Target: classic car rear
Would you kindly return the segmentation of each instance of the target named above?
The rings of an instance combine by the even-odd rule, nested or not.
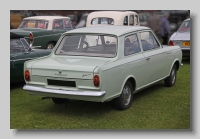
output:
[[[59,104],[64,102],[69,99],[101,102],[110,101],[112,100],[117,109],[126,109],[130,107],[132,103],[133,94],[144,88],[145,88],[161,80],[164,80],[166,86],[174,86],[176,81],[176,73],[181,64],[182,57],[182,53],[179,46],[167,47],[168,46],[163,47],[152,31],[148,27],[112,26],[97,26],[95,27],[87,27],[78,29],[64,33],[50,55],[37,60],[33,60],[25,63],[24,70],[26,84],[22,89],[27,90],[28,94],[35,95],[39,95],[45,97],[52,98],[54,103]]]
[[[48,55],[51,53],[51,50],[33,49],[31,48],[26,40],[26,39],[23,38],[23,36],[20,36],[11,32],[10,33],[10,83],[19,82],[24,81],[24,73],[23,75],[24,63],[25,61],[34,59]]]
[[[180,46],[181,49],[183,53],[184,58],[185,57],[190,57],[190,21],[191,23],[190,19],[186,19],[181,25],[177,31],[178,32],[173,33],[169,40],[169,45],[174,46],[172,45],[176,45]]]
[[[41,46],[40,50],[41,49],[51,49],[54,47],[61,35],[63,33],[70,30],[74,29],[74,27],[69,17],[59,16],[31,16],[33,17],[28,17],[23,19],[21,23],[17,29],[11,29],[11,32],[23,36],[28,42],[29,44],[29,36],[30,32],[33,34],[34,38],[33,46]]]

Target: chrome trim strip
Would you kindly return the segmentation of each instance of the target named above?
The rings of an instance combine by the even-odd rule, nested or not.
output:
[[[42,87],[38,87],[26,85],[23,87],[24,90],[31,91],[41,92],[50,93],[64,95],[70,95],[85,96],[102,96],[107,93],[105,92],[107,91],[76,91],[64,90],[60,89],[62,90],[54,89],[50,89]]]
[[[59,33],[47,35],[39,36],[33,38],[35,39],[48,36],[50,36],[54,35],[52,36],[57,35],[61,35],[65,32],[61,33]]]
[[[105,71],[113,68],[127,64],[137,61],[144,59],[145,58],[141,58],[136,60],[131,61],[121,64],[111,67],[103,69],[103,71]]]
[[[14,62],[24,60],[30,60],[35,59],[40,57],[36,57],[34,58],[27,58],[23,59],[11,60]]]

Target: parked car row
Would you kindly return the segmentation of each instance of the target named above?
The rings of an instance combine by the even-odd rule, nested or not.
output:
[[[125,110],[131,107],[133,94],[162,80],[168,88],[175,85],[177,72],[182,65],[182,50],[175,39],[180,31],[172,37],[171,41],[173,45],[167,46],[163,46],[157,37],[151,29],[147,27],[141,26],[140,17],[136,12],[126,11],[98,11],[87,14],[86,27],[75,28],[72,24],[70,17],[54,16],[37,16],[24,18],[18,29],[14,29],[10,31],[11,35],[10,41],[10,78],[11,82],[24,81],[26,83],[23,88],[29,94],[42,96],[42,98],[51,98],[55,104],[61,104],[71,99],[88,101],[103,102],[112,101],[117,109]],[[190,46],[187,41],[184,48]],[[183,27],[190,25],[186,22]]]

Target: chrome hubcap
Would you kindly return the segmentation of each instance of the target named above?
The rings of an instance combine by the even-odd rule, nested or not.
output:
[[[49,44],[47,47],[47,49],[53,49],[54,45],[53,47],[53,44]]]
[[[172,75],[171,73],[172,79],[172,83],[176,82],[175,81],[175,70],[172,70]]]
[[[126,85],[123,89],[123,93],[122,91],[123,95],[123,101],[124,105],[128,105],[130,103],[131,97],[131,91],[129,87],[127,86]]]

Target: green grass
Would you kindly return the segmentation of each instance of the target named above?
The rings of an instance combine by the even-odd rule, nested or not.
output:
[[[25,83],[12,84],[10,91],[10,128],[13,129],[99,129],[106,129],[133,130],[141,130],[176,129],[190,129],[190,62],[187,58],[183,61],[183,65],[177,73],[177,81],[175,86],[170,88],[164,86],[164,82],[163,81],[156,84],[134,95],[133,104],[128,110],[122,111],[115,110],[112,106],[111,102],[102,103],[73,100],[66,104],[60,105],[55,105],[50,99],[42,100],[41,97],[28,95],[22,88]]]

